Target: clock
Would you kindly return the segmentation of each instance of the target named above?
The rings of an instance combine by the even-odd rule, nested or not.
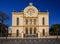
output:
[[[33,9],[29,9],[27,13],[30,15],[33,15],[34,11]]]

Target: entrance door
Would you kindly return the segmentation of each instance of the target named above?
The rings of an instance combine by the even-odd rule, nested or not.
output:
[[[16,31],[16,35],[18,38],[19,34],[19,30]]]

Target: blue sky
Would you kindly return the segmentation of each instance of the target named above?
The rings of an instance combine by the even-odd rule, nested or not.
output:
[[[42,12],[43,10],[43,12],[48,10],[49,12],[49,26],[51,26],[53,24],[60,24],[60,0],[0,0],[0,11],[2,11],[9,15],[10,16],[10,20],[7,22],[5,22],[7,25],[12,26],[12,12],[13,10],[19,12],[23,11],[25,7],[29,5],[30,2],[32,2],[35,7],[37,7],[38,10]]]

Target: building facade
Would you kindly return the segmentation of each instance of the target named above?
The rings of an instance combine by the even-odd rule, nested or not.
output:
[[[37,8],[32,5],[34,4],[30,3],[29,2],[29,6],[26,7],[23,12],[12,12],[12,37],[17,37],[24,38],[28,38],[32,37],[39,38],[42,36],[49,36],[49,12],[48,11],[46,12],[39,12]]]

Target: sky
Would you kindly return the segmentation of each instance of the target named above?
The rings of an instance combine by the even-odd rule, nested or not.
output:
[[[49,26],[53,25],[54,24],[60,24],[60,0],[0,0],[0,11],[2,11],[8,15],[9,15],[10,19],[10,20],[5,22],[5,24],[10,25],[8,26],[12,26],[12,11],[20,12],[24,10],[24,8],[28,6],[30,2],[34,4],[32,5],[35,6],[40,12],[44,12],[48,10],[49,12]]]

